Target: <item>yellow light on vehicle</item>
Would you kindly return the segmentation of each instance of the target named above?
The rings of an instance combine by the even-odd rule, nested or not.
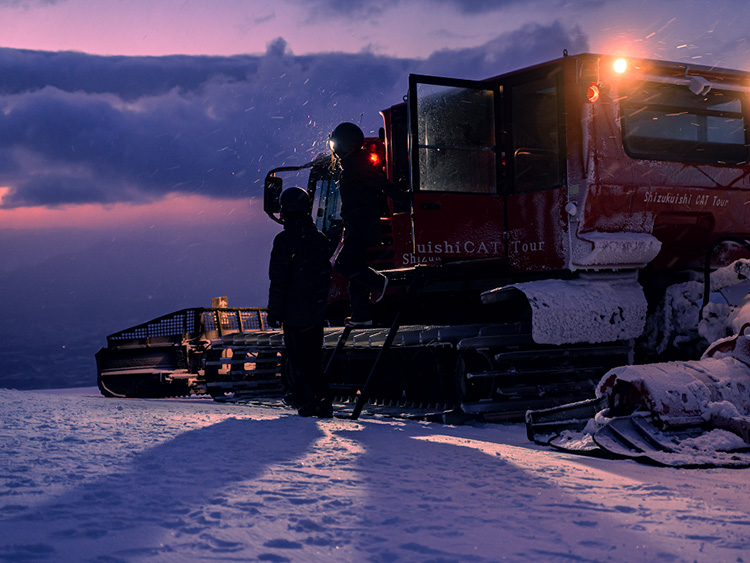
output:
[[[588,88],[586,94],[587,99],[590,103],[594,103],[598,101],[600,97],[600,90],[597,84],[591,84]]]
[[[620,58],[615,60],[613,66],[613,68],[616,73],[620,74],[624,73],[627,69],[627,61],[624,59]]]

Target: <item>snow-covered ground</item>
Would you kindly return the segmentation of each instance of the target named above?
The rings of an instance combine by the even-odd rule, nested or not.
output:
[[[455,426],[362,417],[359,421],[304,419],[282,409],[220,404],[204,399],[166,400],[121,400],[101,398],[94,388],[64,392],[6,391],[0,392],[0,561],[108,562],[129,561],[437,561],[618,561],[663,561],[750,562],[750,469],[677,470],[564,454],[527,442],[523,424]]]

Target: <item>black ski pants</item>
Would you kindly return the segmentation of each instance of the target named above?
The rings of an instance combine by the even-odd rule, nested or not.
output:
[[[323,326],[291,327],[284,325],[284,338],[287,365],[286,370],[294,399],[301,405],[309,404],[324,399],[330,400],[330,395],[323,371],[322,364],[322,349],[324,333]]]
[[[366,265],[366,248],[379,244],[379,233],[375,234],[363,229],[352,228],[347,226],[344,232],[344,242],[335,263],[335,267],[338,272],[349,280],[349,287],[351,306],[351,315],[353,319],[360,321],[372,319],[372,310],[370,300],[371,291],[382,288],[384,283],[384,276]]]

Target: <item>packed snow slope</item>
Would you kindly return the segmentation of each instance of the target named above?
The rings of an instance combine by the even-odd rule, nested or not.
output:
[[[571,455],[528,443],[523,424],[455,426],[362,417],[359,421],[302,419],[290,410],[213,403],[206,399],[174,400],[120,400],[103,398],[91,389],[67,392],[5,391],[0,392],[0,561],[108,562],[155,561],[297,561],[387,562],[589,561],[750,562],[750,470],[677,470]]]

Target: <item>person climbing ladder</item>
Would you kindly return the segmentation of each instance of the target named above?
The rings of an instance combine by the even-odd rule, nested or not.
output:
[[[351,315],[346,322],[350,327],[372,326],[372,304],[381,301],[389,284],[387,277],[366,265],[366,251],[368,247],[381,245],[381,237],[379,197],[382,192],[395,201],[402,201],[407,194],[386,178],[384,174],[370,163],[368,153],[363,147],[364,135],[361,129],[353,123],[345,122],[338,125],[330,135],[330,145],[336,165],[340,168],[339,190],[341,197],[341,216],[344,224],[343,245],[335,261],[335,269],[349,280]]]

